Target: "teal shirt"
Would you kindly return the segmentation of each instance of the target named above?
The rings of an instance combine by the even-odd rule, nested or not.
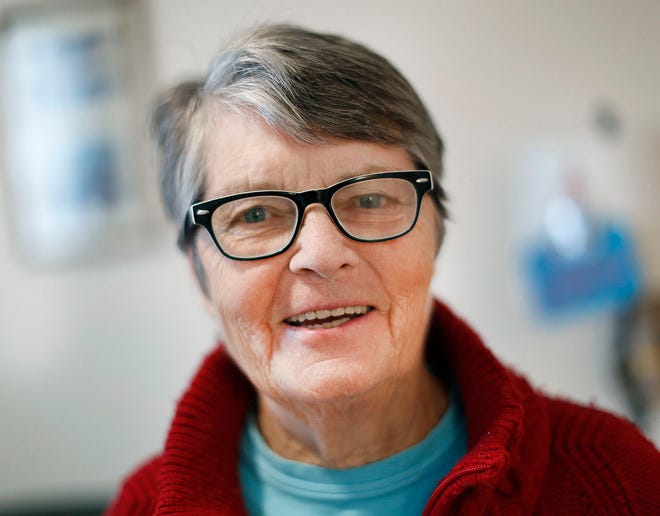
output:
[[[449,407],[435,428],[418,444],[386,459],[358,467],[343,469],[331,469],[285,459],[274,453],[267,445],[260,433],[254,415],[250,416],[243,432],[240,449],[239,472],[244,501],[251,516],[289,515],[304,516],[315,516],[327,514],[397,516],[420,515],[437,484],[467,451],[467,434],[465,420],[458,398],[454,396],[450,401]]]

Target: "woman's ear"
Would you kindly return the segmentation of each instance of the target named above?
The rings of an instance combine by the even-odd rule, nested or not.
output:
[[[186,253],[189,269],[195,279],[200,291],[202,304],[205,310],[210,317],[215,322],[218,333],[217,338],[224,341],[224,332],[221,320],[209,294],[206,272],[200,258],[197,247],[197,242],[194,238],[193,241]]]
[[[438,256],[444,240],[446,229],[446,220],[442,218],[441,214],[437,214],[437,234],[436,255],[436,259]]]
[[[206,273],[198,252],[196,239],[193,239],[190,246],[186,252],[189,269],[194,277],[200,291],[204,308],[211,317],[215,319],[217,315],[211,302],[209,294]]]

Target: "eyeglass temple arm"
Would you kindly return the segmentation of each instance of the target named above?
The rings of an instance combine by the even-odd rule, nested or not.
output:
[[[179,230],[177,237],[177,245],[181,251],[186,252],[191,244],[194,233],[198,226],[192,223],[191,215],[191,211],[192,210],[188,209]],[[195,200],[192,204],[200,201]]]
[[[447,220],[449,217],[449,213],[445,203],[448,199],[446,192],[440,184],[440,183],[426,163],[417,157],[413,156],[413,162],[418,170],[426,170],[431,171],[432,181],[433,183],[432,198],[436,204],[442,218]]]
[[[449,219],[449,212],[446,206],[446,203],[448,199],[446,192],[440,184],[435,180],[432,192],[433,193],[432,197],[436,204],[438,208],[443,219]]]

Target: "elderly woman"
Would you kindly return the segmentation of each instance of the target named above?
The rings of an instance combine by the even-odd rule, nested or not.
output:
[[[181,227],[179,242],[191,262],[209,311],[217,321],[223,341],[206,359],[178,406],[163,452],[128,478],[107,514],[251,514],[255,515],[382,514],[571,514],[624,512],[638,514],[659,510],[660,456],[632,425],[607,414],[543,396],[493,358],[475,334],[444,305],[431,299],[429,287],[444,231],[445,199],[440,183],[442,143],[425,108],[407,81],[384,58],[349,40],[286,26],[268,26],[248,34],[218,55],[204,84],[185,83],[167,93],[154,114],[155,127],[162,154],[162,191],[168,214]]]

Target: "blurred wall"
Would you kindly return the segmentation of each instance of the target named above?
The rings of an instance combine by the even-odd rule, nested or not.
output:
[[[626,405],[613,373],[609,316],[594,315],[551,326],[531,317],[516,266],[516,166],[518,154],[535,141],[567,142],[587,152],[596,152],[605,170],[592,184],[599,204],[628,223],[638,237],[649,286],[660,287],[660,234],[655,226],[660,217],[660,101],[660,62],[656,56],[660,43],[660,3],[651,0],[559,2],[516,0],[481,2],[340,0],[331,2],[293,0],[228,2],[215,0],[147,0],[144,31],[153,55],[152,82],[143,86],[151,92],[204,71],[215,50],[235,32],[263,21],[290,21],[352,36],[388,56],[413,83],[430,109],[446,142],[446,188],[450,194],[452,217],[433,288],[474,325],[500,357],[531,377],[543,389],[625,413]],[[165,226],[153,201],[146,201],[150,209],[143,243],[117,256],[82,266],[44,270],[25,266],[14,249],[6,216],[0,228],[0,500],[83,493],[104,495],[113,491],[119,479],[139,461],[160,448],[177,399],[204,352],[212,346],[215,334],[196,292],[186,262],[174,249],[174,232]],[[615,106],[622,121],[623,133],[617,142],[601,146],[592,138],[591,121],[594,105],[603,99]],[[152,160],[148,150],[144,176],[147,199],[155,199]],[[0,210],[5,216],[8,209],[6,192],[2,192]],[[0,9],[11,2],[0,0]]]

